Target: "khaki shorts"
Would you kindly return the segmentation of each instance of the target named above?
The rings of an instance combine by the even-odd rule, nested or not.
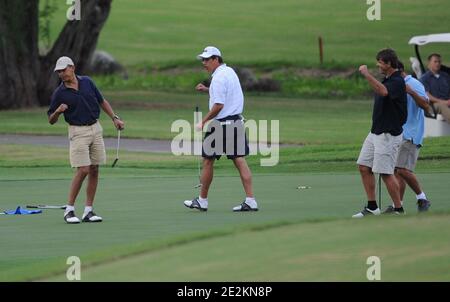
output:
[[[414,171],[417,161],[419,154],[419,150],[420,148],[409,140],[403,140],[400,146],[397,161],[396,167],[399,168],[404,168],[412,172]]]
[[[402,135],[394,136],[388,133],[377,135],[369,133],[364,142],[357,162],[358,164],[372,168],[372,172],[383,174],[394,174],[399,147],[402,140]]]
[[[70,163],[73,168],[85,166],[105,164],[106,162],[106,153],[102,133],[103,135],[103,129],[99,122],[98,122],[90,126],[69,126],[68,133],[69,131],[70,151]]]

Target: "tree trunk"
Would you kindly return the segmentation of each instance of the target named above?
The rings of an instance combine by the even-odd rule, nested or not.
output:
[[[39,57],[38,42],[38,26],[39,0],[0,0],[0,109],[6,109],[27,107],[39,105],[43,106],[49,104],[52,93],[59,83],[59,79],[53,71],[57,59],[61,56],[68,56],[72,58],[76,66],[76,72],[81,75],[86,69],[97,44],[99,34],[109,14],[112,0],[81,0],[81,20],[68,21],[50,51],[44,56]]]
[[[0,109],[27,107],[38,105],[37,86],[37,76],[39,68],[38,51],[38,0],[0,0]]]
[[[64,27],[52,48],[46,56],[40,58],[40,71],[38,85],[38,94],[40,105],[48,105],[53,91],[59,83],[59,79],[53,70],[57,59],[61,56],[69,56],[75,62],[77,74],[83,74],[87,68],[92,55],[95,50],[100,32],[109,14],[112,0],[81,0],[81,21],[68,21]]]

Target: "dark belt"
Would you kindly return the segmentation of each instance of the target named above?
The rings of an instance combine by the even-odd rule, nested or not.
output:
[[[241,118],[243,117],[239,114],[235,115],[233,115],[227,116],[223,118],[219,119],[216,119],[220,122],[229,121],[234,121],[243,119]]]
[[[69,124],[72,126],[90,126],[98,122],[96,121],[98,120],[96,120],[82,124]]]

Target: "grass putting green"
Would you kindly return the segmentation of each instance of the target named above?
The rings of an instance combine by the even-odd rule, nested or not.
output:
[[[143,177],[134,177],[133,170],[117,171],[122,177],[102,177],[97,195],[95,208],[105,221],[99,224],[66,225],[62,220],[62,210],[45,210],[43,214],[28,216],[0,216],[0,227],[2,238],[2,259],[0,263],[0,280],[29,280],[65,271],[67,257],[75,255],[81,257],[86,265],[100,263],[121,257],[196,239],[232,233],[259,226],[336,218],[347,218],[363,206],[364,196],[359,177],[355,174],[328,175],[324,173],[254,176],[254,184],[261,211],[256,213],[233,213],[230,208],[242,201],[243,193],[238,176],[217,175],[213,183],[210,196],[210,210],[205,214],[183,207],[182,201],[198,195],[192,185],[197,181],[196,177],[160,177],[154,174]],[[30,203],[64,204],[70,182],[70,173],[65,178],[59,179],[14,180],[0,181],[0,204],[7,209]],[[442,179],[449,177],[449,173],[422,173],[420,178],[433,203],[432,212],[450,210],[446,200],[446,188],[440,185]],[[415,216],[414,196],[408,191],[405,206],[409,215]],[[81,193],[77,205],[77,213],[81,214],[84,193]],[[312,189],[298,190],[298,185],[309,185]],[[387,205],[387,195],[384,191],[384,205]]]

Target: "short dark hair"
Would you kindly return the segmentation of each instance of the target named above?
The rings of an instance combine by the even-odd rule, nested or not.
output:
[[[428,56],[428,61],[429,61],[434,57],[441,58],[441,55],[437,53],[433,53]]]
[[[217,58],[220,64],[224,63],[223,62],[223,61],[222,57],[214,55],[210,57],[212,58],[210,59],[214,59],[213,60]]]
[[[376,56],[376,60],[378,61],[380,60],[384,62],[385,64],[390,63],[390,66],[393,68],[398,68],[398,57],[395,51],[394,50],[389,48],[386,48],[379,51]]]
[[[403,72],[404,70],[405,72],[404,65],[401,61],[400,61],[398,61],[398,67],[399,71]]]

